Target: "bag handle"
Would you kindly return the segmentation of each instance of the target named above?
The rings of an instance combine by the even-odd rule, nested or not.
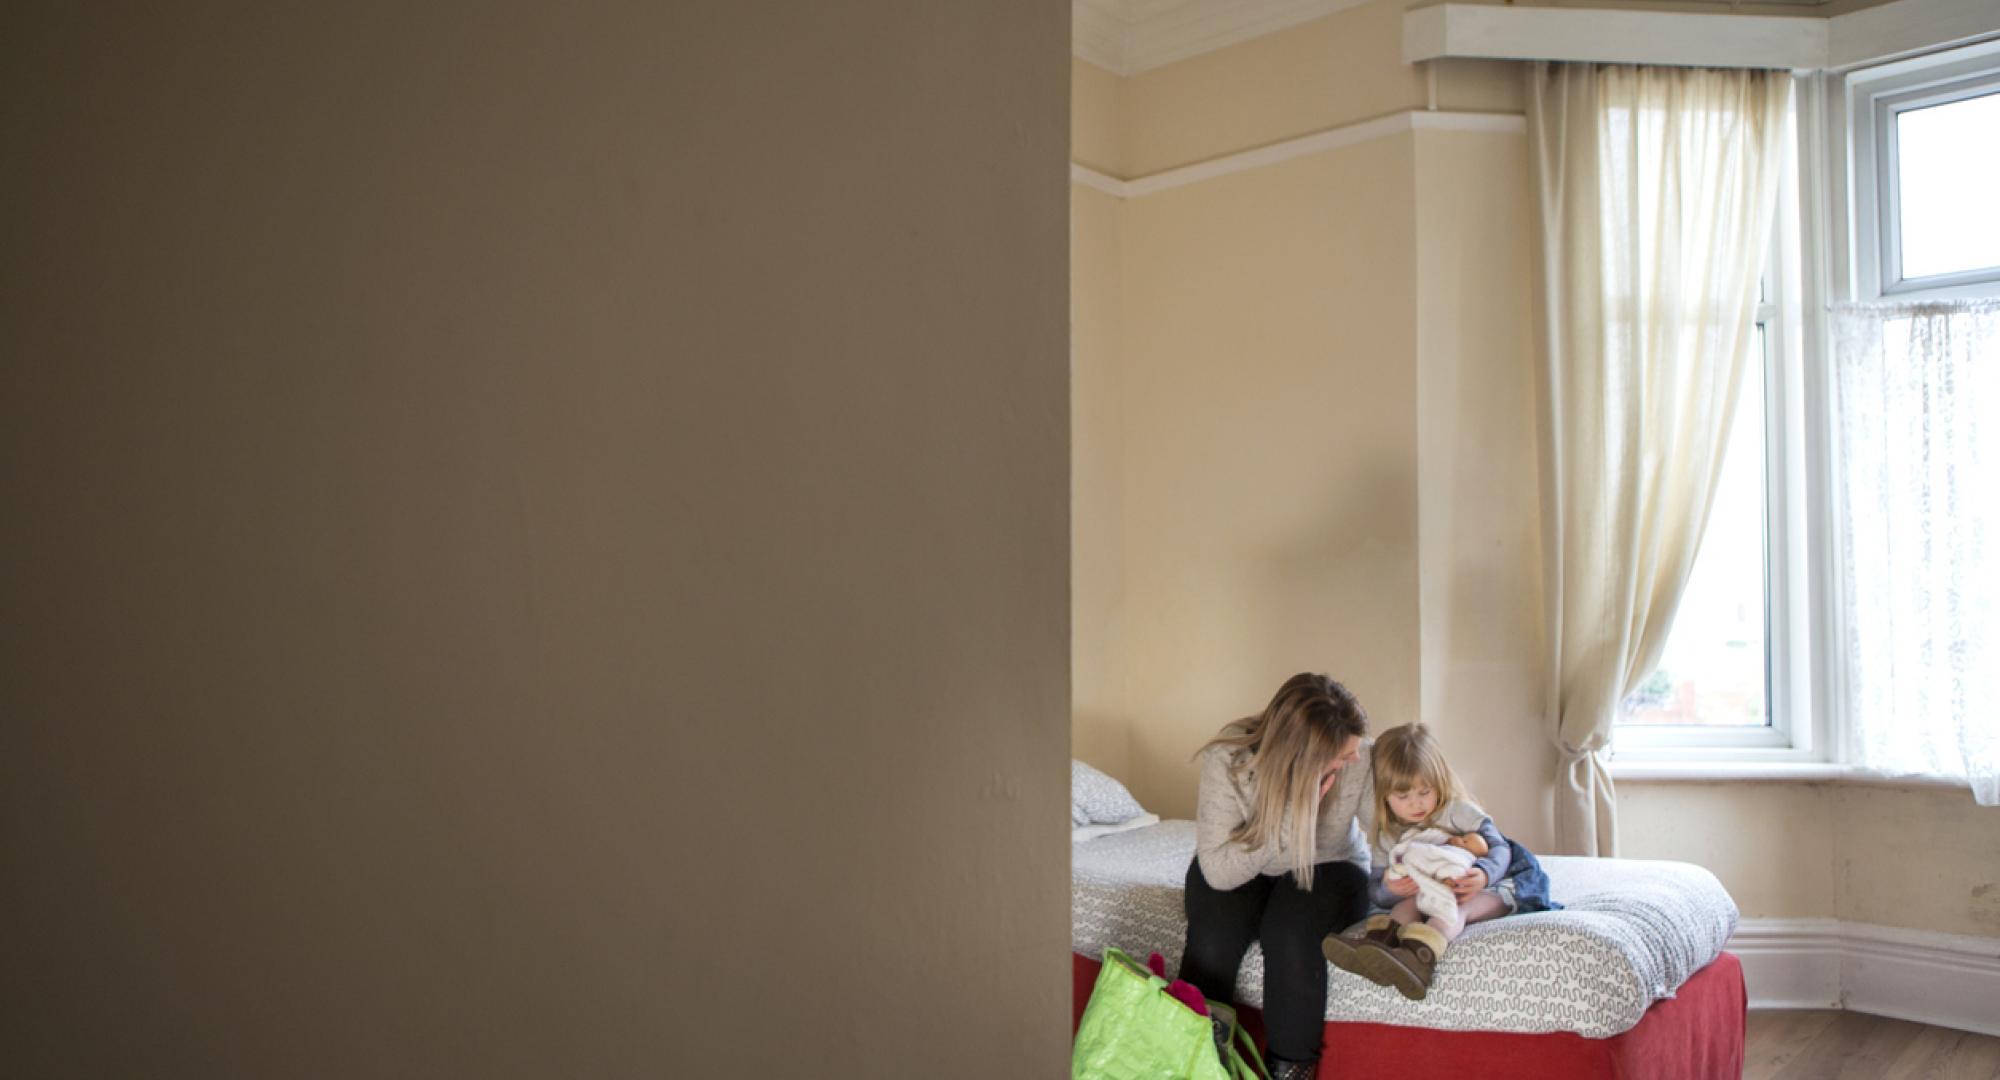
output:
[[[1239,1024],[1232,1024],[1235,1038],[1243,1044],[1248,1054],[1232,1053],[1235,1060],[1232,1065],[1232,1070],[1239,1077],[1249,1080],[1270,1080],[1270,1074],[1247,1031]],[[1254,1070],[1250,1063],[1255,1063]]]
[[[1115,962],[1132,973],[1143,977],[1154,990],[1163,990],[1169,985],[1167,981],[1155,974],[1146,966],[1138,962],[1126,953],[1114,946],[1105,946],[1102,963],[1109,965]]]

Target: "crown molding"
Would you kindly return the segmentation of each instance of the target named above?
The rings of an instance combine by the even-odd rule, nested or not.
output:
[[[1994,0],[1897,0],[1833,16],[1820,14],[1827,0],[1761,0],[1766,7],[1796,7],[1799,15],[1622,10],[1609,0],[1597,8],[1533,5],[1439,4],[1413,9],[1405,13],[1404,58],[1408,63],[1447,57],[1595,61],[1836,70],[2000,34]],[[1128,77],[1358,6],[1372,0],[1072,0],[1073,55],[1114,73]]]
[[[1446,58],[1561,61],[1812,70],[1841,70],[2000,36],[2000,7],[1991,0],[1892,0],[1881,5],[1830,17],[1815,14],[1773,15],[1444,3],[1407,10],[1403,19],[1403,60],[1413,63]]]
[[[1414,110],[1392,114],[1128,180],[1121,180],[1072,161],[1071,181],[1122,199],[1136,198],[1375,139],[1416,131],[1459,132],[1518,135],[1526,133],[1525,117],[1519,114],[1473,113]]]
[[[1503,6],[1448,3],[1407,11],[1404,16],[1403,60],[1412,63],[1443,58],[1511,59],[1704,66],[1809,69],[1825,66],[1830,20],[1818,17]]]
[[[1131,193],[1129,183],[1072,161],[1070,168],[1071,181],[1121,199],[1130,197]]]
[[[1358,6],[1371,0],[1073,0],[1073,55],[1119,75],[1130,76]]]

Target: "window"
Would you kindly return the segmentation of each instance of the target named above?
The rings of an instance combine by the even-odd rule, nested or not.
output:
[[[1890,174],[1894,229],[1890,229],[1888,289],[1896,291],[1995,275],[2000,269],[2000,200],[1992,197],[2000,177],[2000,84],[1982,81],[1973,95],[1902,108],[1891,114],[1885,142]]]
[[[1812,725],[1794,721],[1807,704],[1806,600],[1803,514],[1803,414],[1799,342],[1799,179],[1796,112],[1783,174],[1747,366],[1703,538],[1657,667],[1623,703],[1613,739],[1619,760],[1799,760],[1811,753]]]
[[[1797,125],[1798,168],[1784,190],[1759,313],[1764,399],[1761,417],[1746,386],[1713,512],[1659,669],[1625,704],[1615,738],[1617,759],[1636,766],[1691,764],[1713,776],[1716,763],[1785,766],[1826,762],[1836,770],[1956,778],[1984,802],[2000,802],[2000,714],[1987,706],[2000,689],[2000,559],[1987,538],[2000,537],[2000,501],[1985,478],[2000,471],[1984,434],[2000,419],[2000,198],[2000,40],[1851,71],[1802,76]],[[1761,628],[1763,713],[1751,688]]]
[[[1835,570],[1830,620],[1840,631],[1826,658],[1833,716],[1850,767],[1889,774],[1940,777],[1968,783],[1981,803],[2000,804],[2000,717],[1990,706],[2000,687],[2000,579],[1992,537],[2000,536],[2000,500],[1990,478],[2000,466],[1988,433],[2000,418],[2000,201],[1993,198],[2000,167],[2000,41],[1867,68],[1846,77],[1845,103],[1851,131],[1850,269],[1834,307],[1824,365],[1832,382],[1826,560]]]
[[[1746,368],[1705,532],[1656,670],[1623,703],[1620,724],[1748,729],[1770,727],[1765,508],[1765,385],[1768,305],[1761,305],[1750,364]]]
[[[2000,294],[2000,201],[1992,197],[2000,159],[2000,42],[1868,68],[1846,79],[1853,176],[1851,298],[1858,300],[1909,295],[1943,297]]]

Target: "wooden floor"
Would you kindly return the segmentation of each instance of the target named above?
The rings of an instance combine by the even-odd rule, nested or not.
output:
[[[1839,1010],[1759,1010],[1748,1013],[1744,1080],[1831,1080],[1837,1078],[1896,1080],[2000,1080],[2000,1038]]]

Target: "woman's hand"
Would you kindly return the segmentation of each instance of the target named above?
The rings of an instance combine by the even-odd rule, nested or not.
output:
[[[1337,782],[1339,777],[1339,769],[1328,771],[1322,778],[1319,787],[1319,798],[1323,802],[1330,791]]]
[[[1396,896],[1406,898],[1417,895],[1419,890],[1414,878],[1405,876],[1400,878],[1384,878],[1384,885],[1387,891]]]
[[[1474,868],[1449,883],[1453,894],[1461,900],[1467,899],[1485,888],[1489,882],[1485,870]]]

